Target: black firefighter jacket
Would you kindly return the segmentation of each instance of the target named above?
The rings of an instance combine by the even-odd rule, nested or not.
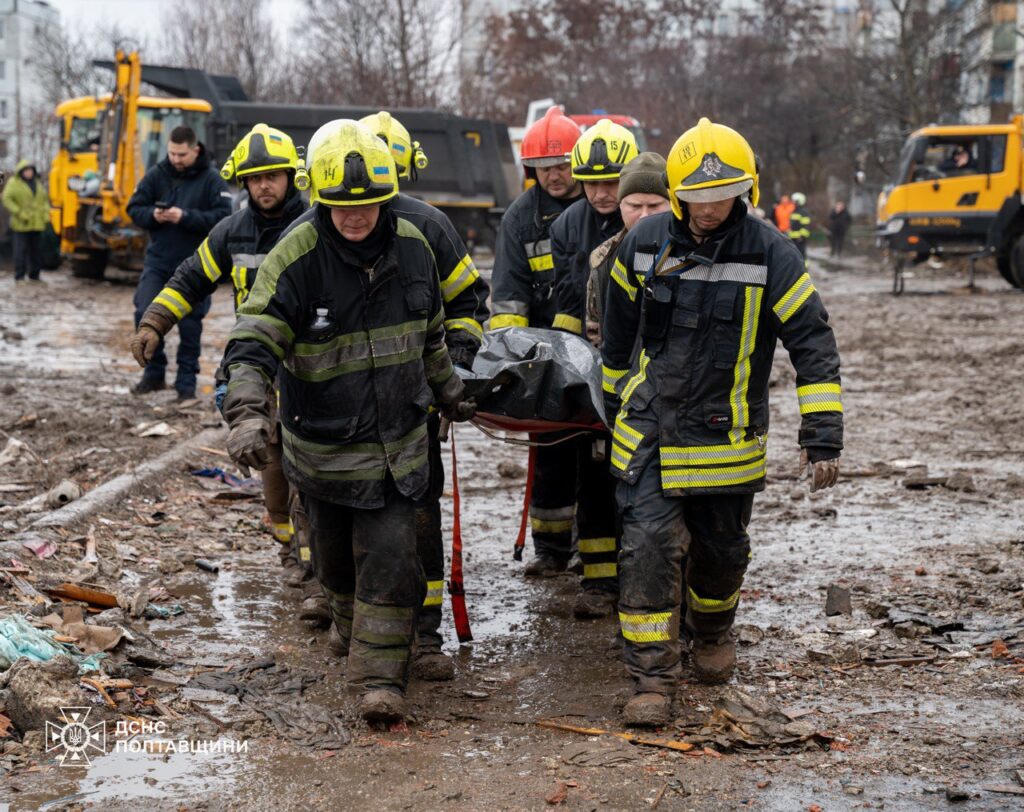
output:
[[[427,489],[427,412],[454,372],[445,344],[440,287],[433,255],[422,234],[405,219],[395,218],[387,247],[372,269],[363,268],[343,258],[343,242],[327,216],[317,216],[283,236],[260,268],[253,291],[241,306],[222,362],[230,378],[223,411],[231,424],[251,416],[270,421],[269,390],[280,368],[280,419],[285,473],[300,491],[337,504],[359,508],[383,507],[389,475],[400,494],[416,499]]]
[[[275,218],[265,216],[251,204],[220,221],[195,252],[179,265],[168,282],[147,309],[168,318],[174,324],[189,313],[194,306],[211,294],[222,281],[229,280],[233,287],[236,308],[245,300],[254,283],[257,269],[288,226],[307,209],[299,194],[293,194],[285,201],[279,216]]]
[[[838,350],[826,311],[795,246],[772,227],[748,215],[739,201],[725,224],[697,246],[685,225],[668,212],[643,219],[626,236],[613,267],[603,325],[603,385],[613,426],[612,474],[631,482],[657,453],[663,491],[671,495],[756,492],[764,487],[768,425],[768,382],[776,344],[780,337],[796,370],[797,395],[802,422],[798,441],[814,460],[837,456],[843,444],[843,415]]]
[[[618,209],[608,215],[600,215],[585,198],[574,203],[551,226],[551,241],[554,264],[556,311],[552,326],[582,336],[586,308],[587,286],[591,271],[590,256],[595,249],[623,229],[623,221]]]
[[[580,198],[565,200],[552,198],[537,184],[528,189],[511,204],[503,216],[497,238],[492,276],[492,299],[490,329],[494,330],[510,326],[551,328],[556,310],[554,295],[554,263],[549,230],[555,219]]]
[[[174,169],[166,157],[145,173],[129,201],[127,211],[133,222],[150,233],[144,260],[145,265],[170,272],[195,251],[216,223],[231,213],[232,197],[225,182],[211,165],[205,147],[199,143],[200,153],[193,165],[180,172]],[[183,210],[183,216],[179,223],[159,223],[153,217],[157,201]]]
[[[426,239],[434,255],[438,271],[445,314],[444,326],[450,355],[454,364],[470,368],[482,341],[484,324],[489,314],[487,302],[490,292],[486,281],[480,275],[462,239],[446,214],[432,205],[404,193],[400,194],[388,204],[396,216],[409,221]],[[316,205],[297,220],[296,224],[310,221],[315,217]]]

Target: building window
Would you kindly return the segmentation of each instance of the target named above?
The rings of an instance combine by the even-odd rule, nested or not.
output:
[[[5,76],[6,72],[5,68],[7,63],[3,60],[0,60],[0,81],[4,80],[7,77]]]
[[[8,116],[8,104],[7,100],[0,100],[0,120],[6,120]]]
[[[0,139],[0,159],[7,158],[8,156],[8,144],[7,139]]]

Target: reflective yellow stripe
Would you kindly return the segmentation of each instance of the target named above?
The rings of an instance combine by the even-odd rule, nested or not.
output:
[[[609,538],[599,538],[579,539],[579,552],[582,554],[593,554],[609,552],[614,552],[616,548],[616,540],[613,536]]]
[[[662,488],[667,489],[724,487],[755,481],[765,476],[766,470],[766,461],[764,455],[755,461],[741,465],[725,466],[710,468],[666,468],[663,463],[661,474]]]
[[[763,293],[763,288],[748,285],[745,289],[744,308],[739,348],[734,375],[734,381],[730,396],[733,430],[729,433],[733,445],[738,445],[742,442],[749,419],[749,408],[747,400],[751,371],[750,358],[754,350]]]
[[[595,564],[584,564],[583,571],[583,578],[588,580],[592,579],[613,578],[617,577],[617,565],[613,562],[607,562]]]
[[[619,381],[628,371],[627,369],[614,369],[602,364],[602,387],[603,391],[614,394],[616,390],[616,386]]]
[[[536,272],[541,272],[551,270],[553,269],[553,255],[549,253],[529,258],[528,260],[531,271]]]
[[[623,406],[627,405],[630,398],[639,384],[646,380],[646,371],[650,360],[645,350],[641,350],[639,361],[639,370],[627,383],[623,389],[621,396]]]
[[[764,456],[764,445],[767,435],[763,435],[759,443],[757,438],[746,440],[734,445],[730,444],[685,447],[661,446],[659,455],[663,466],[695,466],[745,462],[759,456]]]
[[[704,598],[697,595],[689,586],[687,589],[687,602],[689,607],[695,611],[703,613],[716,613],[728,611],[734,609],[738,603],[740,595],[739,590],[723,600]]]
[[[615,441],[619,442],[629,450],[635,451],[643,437],[642,433],[628,425],[625,421],[627,414],[626,412],[621,412],[617,415],[613,430],[613,436]]]
[[[197,252],[203,270],[209,281],[216,283],[223,273],[214,259],[210,250],[208,238],[205,238]]]
[[[301,546],[299,549],[299,556],[301,561],[305,562],[309,562],[311,559],[310,547],[306,546]]]
[[[169,310],[180,320],[192,310],[191,306],[183,296],[177,291],[170,287],[164,287],[153,301],[160,304]]]
[[[631,302],[635,301],[639,288],[632,284],[629,278],[629,274],[623,263],[619,259],[615,259],[610,277],[626,292],[629,297]]]
[[[617,443],[613,442],[611,456],[611,463],[617,470],[625,471],[628,467],[631,461],[633,452],[618,445]]]
[[[444,580],[427,581],[427,592],[423,604],[424,607],[433,606],[441,606],[443,601]]]
[[[499,314],[491,317],[489,325],[489,330],[495,330],[510,327],[529,327],[529,321],[527,317],[513,314]]]
[[[820,412],[843,412],[843,407],[841,393],[841,385],[837,383],[825,383],[801,386],[797,388],[800,413],[805,414]]]
[[[470,256],[466,254],[454,269],[441,284],[442,297],[446,303],[450,302],[471,285],[479,278],[479,274]]]
[[[808,274],[804,273],[772,308],[782,323],[787,322],[816,290]]]
[[[554,317],[552,325],[553,329],[562,329],[580,335],[582,334],[582,320],[566,314],[560,313]]]
[[[479,322],[469,318],[458,318],[444,321],[445,331],[464,330],[470,333],[479,340],[482,340],[483,334],[483,330]]]
[[[271,523],[271,528],[272,534],[276,540],[282,543],[286,543],[290,542],[294,533],[293,527],[290,521],[283,523]]]
[[[531,528],[534,532],[549,533],[559,533],[572,531],[573,519],[563,520],[548,520],[538,519],[531,516]]]
[[[658,642],[671,640],[670,627],[672,612],[661,612],[646,614],[630,614],[620,611],[619,616],[623,637],[631,642],[640,643]]]

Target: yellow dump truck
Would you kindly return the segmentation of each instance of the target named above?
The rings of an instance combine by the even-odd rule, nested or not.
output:
[[[877,215],[879,241],[888,249],[894,266],[894,293],[903,292],[903,272],[908,262],[921,262],[935,256],[964,255],[970,257],[973,283],[973,261],[984,256],[994,256],[1002,277],[1018,288],[1024,287],[1024,214],[1021,201],[1024,188],[1024,116],[1014,116],[1009,124],[929,126],[912,133],[902,149],[896,181],[879,196]]]
[[[126,270],[141,270],[147,234],[132,223],[125,209],[139,179],[165,155],[168,133],[177,125],[189,125],[203,141],[211,105],[204,100],[139,96],[141,69],[138,53],[116,53],[116,83],[113,93],[95,97],[74,98],[61,103],[55,110],[61,129],[61,144],[51,165],[49,185],[52,227],[61,240],[61,254],[69,258],[74,276],[101,279],[108,262]]]

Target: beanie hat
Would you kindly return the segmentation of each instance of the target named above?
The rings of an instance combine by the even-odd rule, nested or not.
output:
[[[666,166],[666,160],[659,154],[652,152],[643,152],[636,156],[623,167],[619,180],[618,199],[620,203],[626,196],[637,193],[655,194],[669,200],[667,184],[665,176]]]

